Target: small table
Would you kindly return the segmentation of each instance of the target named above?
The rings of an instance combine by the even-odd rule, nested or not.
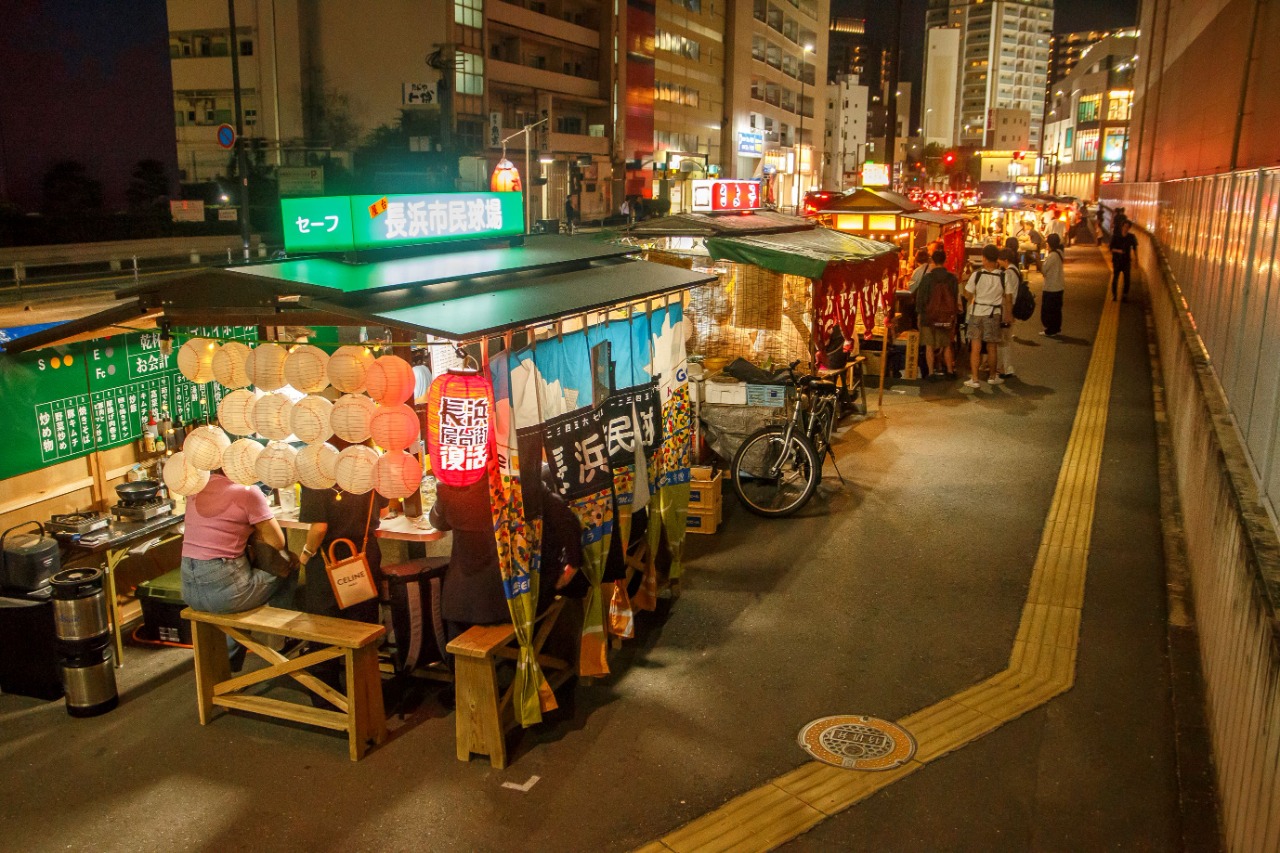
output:
[[[123,628],[115,580],[115,570],[128,555],[131,546],[150,537],[159,536],[162,542],[181,536],[184,515],[171,513],[143,521],[128,521],[113,519],[106,528],[90,533],[68,546],[70,551],[94,555],[103,555],[107,600],[115,649],[115,667],[123,668]],[[92,541],[86,542],[84,537]]]
[[[418,521],[402,514],[392,517],[383,517],[374,534],[378,538],[420,543],[436,541],[444,537],[445,533],[431,527],[425,515]],[[284,510],[277,507],[274,511],[276,519],[283,529],[309,530],[310,524],[298,520],[298,510]]]

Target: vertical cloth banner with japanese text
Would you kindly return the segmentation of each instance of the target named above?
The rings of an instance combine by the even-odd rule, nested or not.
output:
[[[692,437],[692,407],[690,398],[682,305],[675,304],[649,314],[652,345],[651,375],[657,380],[662,407],[663,437],[655,479],[656,491],[651,500],[648,531],[650,554],[656,554],[664,536],[671,556],[670,578],[676,580],[683,574],[683,551],[690,493]]]

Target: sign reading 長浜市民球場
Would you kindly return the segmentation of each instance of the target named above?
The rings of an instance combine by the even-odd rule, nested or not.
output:
[[[464,192],[444,193],[290,198],[281,200],[285,247],[289,253],[336,252],[518,235],[524,232],[523,195],[515,192]]]

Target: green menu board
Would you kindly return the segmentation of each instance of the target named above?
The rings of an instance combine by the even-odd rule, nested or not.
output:
[[[0,445],[0,478],[7,478],[92,452],[137,440],[150,413],[167,411],[186,422],[204,419],[228,390],[215,382],[196,385],[178,372],[175,355],[161,356],[158,332],[124,334],[20,355],[0,355]],[[189,336],[252,341],[257,333],[253,327],[187,327],[174,330],[175,347]]]

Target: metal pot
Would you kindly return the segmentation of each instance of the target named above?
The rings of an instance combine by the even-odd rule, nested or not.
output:
[[[142,480],[138,481],[121,483],[115,487],[117,493],[123,502],[127,504],[142,502],[153,499],[158,494],[160,483],[154,480]]]
[[[43,527],[40,523],[32,521],[11,528],[0,535],[0,586],[26,592],[33,592],[43,588],[60,567],[60,554],[57,540],[46,535]],[[39,535],[25,534],[9,536],[14,531],[33,524]]]
[[[109,631],[106,596],[103,587],[104,574],[99,568],[78,568],[60,571],[50,579],[52,592],[56,634],[60,650],[65,654],[77,654],[82,649],[106,636]]]
[[[90,717],[106,713],[118,705],[118,694],[110,648],[105,645],[101,648],[80,656],[65,659],[60,662],[67,710],[70,715],[76,717]]]

